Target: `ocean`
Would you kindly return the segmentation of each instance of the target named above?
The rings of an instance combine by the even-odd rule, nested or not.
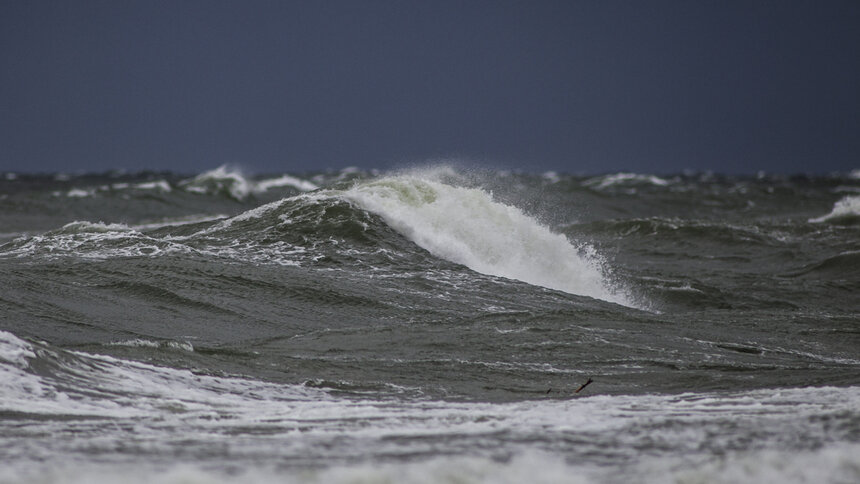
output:
[[[860,171],[822,176],[615,173],[591,176],[435,165],[383,172],[351,168],[323,173],[247,175],[225,166],[197,175],[166,172],[79,174],[0,173],[0,483],[613,483],[860,482]]]

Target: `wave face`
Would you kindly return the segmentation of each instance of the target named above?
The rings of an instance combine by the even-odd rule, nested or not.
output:
[[[327,173],[251,176],[223,167],[195,176],[170,173],[67,175],[0,174],[0,462],[0,482],[312,482],[631,482],[701,481],[852,482],[859,480],[860,299],[860,231],[855,204],[860,185],[856,173],[827,177],[614,174],[586,177],[555,173],[536,175],[435,167],[389,174],[350,169]]]

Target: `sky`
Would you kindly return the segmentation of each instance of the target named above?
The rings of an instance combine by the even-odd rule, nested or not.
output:
[[[126,0],[86,1],[0,0],[0,171],[69,172],[164,170],[195,174],[229,162],[253,173],[304,172],[353,166],[384,169],[449,160],[537,172],[598,173],[624,171],[665,174],[688,170],[727,173],[825,173],[860,169],[860,3],[856,1],[705,1],[506,1],[394,1]]]

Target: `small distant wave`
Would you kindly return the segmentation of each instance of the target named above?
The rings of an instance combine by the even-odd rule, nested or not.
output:
[[[852,224],[860,222],[860,196],[855,195],[847,196],[836,202],[830,214],[808,220],[812,223],[821,223],[826,222],[844,224]]]
[[[73,188],[66,193],[66,196],[70,198],[82,198],[91,197],[95,196],[95,189],[90,189],[84,190],[86,189]]]
[[[59,198],[63,197],[72,199],[105,198],[120,196],[127,198],[131,196],[150,197],[154,194],[166,195],[175,191],[212,196],[225,196],[238,201],[243,201],[253,195],[260,195],[276,189],[308,192],[320,189],[320,184],[291,175],[285,174],[270,178],[254,179],[244,174],[238,169],[224,165],[215,169],[204,172],[194,177],[185,179],[153,179],[145,181],[123,181],[113,182],[95,177],[87,177],[70,183],[90,183],[94,180],[109,182],[96,185],[74,185],[66,189],[51,191],[52,196]],[[336,183],[352,177],[362,176],[357,170],[347,169],[334,174],[316,176],[320,183]],[[66,177],[55,181],[70,182]],[[17,179],[12,177],[9,181]]]
[[[633,187],[639,185],[666,186],[670,184],[670,181],[653,175],[630,173],[617,173],[597,177],[589,179],[583,182],[583,185],[597,190],[601,190],[613,187]]]
[[[288,175],[283,175],[276,178],[255,181],[248,178],[237,169],[223,165],[215,169],[205,172],[191,179],[182,181],[178,184],[187,192],[212,195],[223,194],[240,201],[245,199],[251,195],[263,193],[273,188],[290,187],[303,192],[317,190],[319,186],[309,181]]]
[[[202,173],[191,179],[180,182],[180,186],[186,191],[201,194],[224,194],[241,201],[253,192],[253,184],[237,170],[228,168],[225,164],[215,169]]]
[[[52,192],[54,197],[81,198],[94,198],[108,196],[113,193],[131,191],[155,192],[168,193],[173,190],[169,182],[165,180],[156,180],[137,183],[122,182],[86,187],[74,187],[65,192],[57,191]]]
[[[304,180],[288,175],[284,175],[277,178],[264,180],[257,182],[254,187],[254,190],[260,192],[264,192],[272,188],[281,187],[292,187],[302,191],[311,191],[319,189],[319,186],[309,181]]]
[[[164,180],[159,180],[157,181],[140,183],[132,185],[132,187],[141,190],[155,190],[164,192],[168,192],[172,191],[170,184]]]

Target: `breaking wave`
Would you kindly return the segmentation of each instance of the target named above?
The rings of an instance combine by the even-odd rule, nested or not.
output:
[[[604,264],[593,248],[585,244],[575,244],[563,235],[553,232],[517,208],[494,201],[490,194],[480,189],[453,186],[430,180],[404,175],[358,184],[345,192],[344,197],[362,208],[379,215],[392,227],[417,244],[438,257],[461,264],[481,273],[513,279],[540,286],[632,306],[630,299],[607,282]]]

